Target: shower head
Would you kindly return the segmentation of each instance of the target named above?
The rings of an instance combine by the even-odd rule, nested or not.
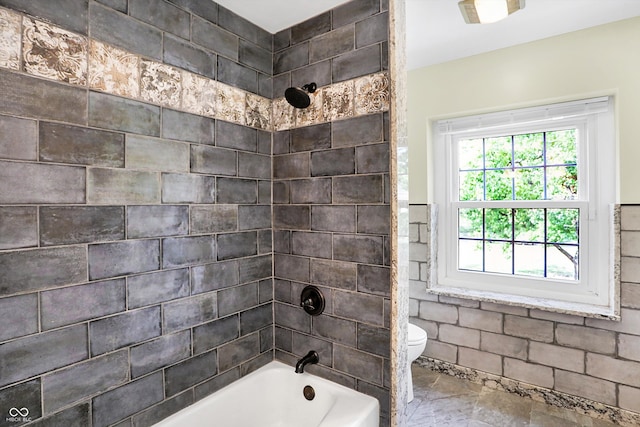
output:
[[[310,105],[311,101],[308,93],[314,93],[317,88],[317,84],[312,82],[301,87],[302,88],[292,87],[286,89],[285,94],[286,99],[293,107],[301,109],[306,108]]]

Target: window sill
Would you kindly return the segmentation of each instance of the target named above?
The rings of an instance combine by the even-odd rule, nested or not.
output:
[[[458,288],[439,286],[426,289],[428,293],[433,294],[485,302],[497,303],[506,305],[536,309],[558,313],[585,317],[617,321],[621,320],[619,308],[607,307],[578,303],[573,303],[549,299],[511,295],[499,293]]]

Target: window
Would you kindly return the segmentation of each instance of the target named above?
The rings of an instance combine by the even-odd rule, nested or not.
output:
[[[435,125],[434,178],[435,201],[439,209],[436,268],[429,285],[433,291],[593,315],[614,316],[615,306],[611,235],[613,231],[612,207],[615,202],[616,156],[612,99],[599,98],[441,121]]]

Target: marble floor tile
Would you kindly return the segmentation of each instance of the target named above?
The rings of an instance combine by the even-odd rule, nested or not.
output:
[[[533,402],[531,420],[532,418],[532,425],[535,418],[536,422],[539,418],[543,424],[534,424],[545,426],[549,425],[553,427],[555,419],[560,419],[568,426],[573,426],[575,425],[587,427],[593,427],[593,423],[595,420],[587,415],[581,414],[575,411],[569,411],[563,408],[553,406],[540,402]],[[545,421],[546,418],[551,418],[547,421]]]
[[[412,370],[414,385],[414,399],[407,407],[408,427],[568,427],[613,427],[616,425],[604,420],[598,420],[572,410],[549,405],[524,397],[476,384],[466,380],[438,373],[414,364]]]
[[[452,396],[460,396],[472,394],[473,395],[478,395],[482,390],[482,385],[466,381],[461,382],[458,378],[445,375],[440,375],[428,392],[428,399],[435,399]]]
[[[552,415],[547,413],[538,412],[534,412],[531,414],[530,425],[532,427],[592,427],[592,423],[590,421],[586,423],[582,423],[574,421],[568,420],[564,418]]]
[[[529,426],[532,405],[532,401],[528,399],[523,399],[517,395],[495,390],[488,390],[483,388],[479,395],[473,415],[473,419],[481,421],[490,424],[510,426],[518,426],[525,427]]]

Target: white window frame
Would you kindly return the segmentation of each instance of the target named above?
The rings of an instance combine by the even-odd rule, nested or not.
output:
[[[437,208],[436,235],[437,248],[432,251],[432,269],[428,285],[430,292],[448,295],[524,306],[595,317],[617,318],[619,314],[618,279],[614,268],[618,261],[617,246],[614,242],[615,221],[614,208],[617,196],[617,157],[613,97],[595,98],[487,114],[442,120],[434,123],[432,173],[434,196],[433,200]],[[458,172],[455,144],[458,140],[479,137],[503,136],[577,127],[579,136],[578,149],[579,190],[578,199],[571,201],[548,201],[538,202],[516,201],[494,202],[495,207],[549,207],[580,207],[580,272],[578,281],[570,281],[458,270],[458,240],[457,209],[462,206],[474,208],[474,202],[457,202]]]

